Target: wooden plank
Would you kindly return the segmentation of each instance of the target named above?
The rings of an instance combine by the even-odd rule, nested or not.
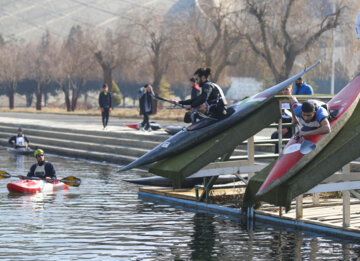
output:
[[[223,166],[219,168],[207,169],[203,169],[198,171],[192,175],[190,176],[193,177],[203,177],[216,176],[229,174],[246,173],[256,172],[261,170],[262,169],[267,165],[265,164],[255,164],[253,165],[249,165],[241,166],[225,167]]]
[[[340,173],[336,173],[331,176],[327,178],[323,181],[321,183],[339,182],[342,181],[359,181],[360,179],[360,172],[353,172],[349,173],[343,173],[345,174]]]
[[[314,193],[327,192],[344,191],[351,190],[360,189],[360,181],[353,181],[349,182],[332,183],[328,184],[320,184],[314,187],[305,193],[308,194]]]
[[[264,144],[275,144],[279,142],[279,139],[255,139],[254,142],[255,145]],[[290,139],[288,138],[284,138],[282,139],[283,143],[287,143]],[[241,144],[244,145],[248,144],[248,141],[245,141]]]
[[[279,154],[271,153],[267,153],[265,154],[260,154],[254,155],[255,160],[260,159],[274,159],[279,157]],[[230,157],[229,161],[230,160],[241,160],[248,159],[248,156],[246,155],[241,155],[239,156],[234,156]]]

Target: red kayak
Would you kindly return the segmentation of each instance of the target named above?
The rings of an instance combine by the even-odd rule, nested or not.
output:
[[[331,133],[324,135],[307,136],[306,138],[296,139],[295,135],[293,136],[285,147],[278,159],[257,193],[257,196],[262,195],[279,185],[293,176],[309,161],[328,144],[333,137],[340,131],[350,117],[358,102],[360,97],[360,74],[354,80],[349,83],[334,97],[328,102],[329,111],[338,111],[337,115],[335,119],[330,120]],[[305,144],[309,144],[313,147],[306,152],[307,148],[303,149]]]
[[[68,190],[68,186],[65,184],[61,182],[57,181],[53,182],[49,182],[42,180],[28,180],[24,179],[14,183],[8,183],[6,188],[10,191],[8,192],[17,193],[27,193],[48,192],[52,192],[62,190]]]
[[[124,123],[124,126],[126,126],[133,129],[139,130],[141,125],[141,123]],[[161,129],[161,125],[157,123],[153,122],[150,122],[150,126],[151,130],[156,130]]]
[[[140,123],[124,123],[124,125],[130,128],[134,129],[139,130],[140,126]]]

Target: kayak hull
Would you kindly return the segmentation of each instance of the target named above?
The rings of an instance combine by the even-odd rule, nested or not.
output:
[[[179,132],[185,128],[184,126],[167,126],[165,129],[165,130],[168,134],[173,135]]]
[[[68,186],[66,184],[57,181],[53,183],[47,182],[43,180],[28,180],[24,179],[14,183],[8,183],[7,186],[8,191],[12,193],[20,193],[27,194],[43,192],[44,193],[50,193],[61,190],[68,190]]]
[[[331,133],[324,135],[317,135],[306,137],[306,140],[310,141],[316,145],[316,148],[308,154],[302,154],[300,150],[302,141],[301,139],[297,140],[293,136],[290,140],[279,157],[274,166],[258,191],[256,196],[261,196],[284,182],[293,176],[297,174],[300,169],[305,166],[307,162],[320,152],[322,148],[326,146],[336,135],[340,131],[352,114],[360,98],[360,75],[347,85],[334,97],[328,102],[329,111],[338,111],[336,118],[330,121]]]
[[[8,151],[11,153],[19,155],[33,155],[34,152],[35,151],[29,148],[25,149],[27,148],[8,148]]]
[[[267,102],[269,102],[273,96],[293,82],[299,77],[319,64],[319,61],[302,72],[297,74],[286,80],[262,92],[241,101],[228,107],[228,112],[232,111],[231,115],[226,118],[219,121],[211,120],[213,119],[204,118],[198,122],[193,124],[177,133],[138,159],[119,170],[120,172],[151,163],[176,155],[191,148],[196,145],[202,143],[218,134],[242,121],[248,117]]]
[[[166,187],[172,187],[173,185],[173,181],[172,179],[163,177],[156,176],[154,177],[149,177],[134,179],[123,179],[123,181],[139,185],[149,186]],[[181,181],[181,188],[192,188],[196,185],[202,184],[203,182],[203,177],[188,177]],[[238,178],[234,175],[230,175],[228,176],[219,176],[216,181],[215,184],[225,184],[233,182],[238,180]]]
[[[124,126],[137,130],[139,130],[140,126],[139,128],[140,124],[138,123],[124,123]]]
[[[133,129],[138,130],[140,129],[141,124],[139,123],[124,123],[124,126],[126,126]],[[158,130],[161,129],[161,125],[157,123],[153,122],[150,123],[150,127],[154,132],[154,130]]]

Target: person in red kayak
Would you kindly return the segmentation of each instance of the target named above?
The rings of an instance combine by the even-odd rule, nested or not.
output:
[[[322,102],[314,100],[310,100],[300,104],[295,97],[291,96],[290,99],[291,107],[295,115],[298,119],[302,126],[301,130],[298,134],[298,136],[305,136],[320,135],[327,134],[331,132],[331,127],[328,119],[329,113],[327,109],[325,108],[326,104]]]
[[[56,174],[56,172],[52,163],[48,162],[45,161],[44,151],[41,149],[37,149],[34,153],[34,155],[37,161],[38,162],[31,166],[30,170],[27,175],[27,177],[37,177],[41,179],[44,179],[49,178],[54,180],[57,179]]]

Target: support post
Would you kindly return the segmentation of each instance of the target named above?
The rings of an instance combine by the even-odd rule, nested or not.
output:
[[[299,195],[296,199],[296,219],[299,219],[303,217],[303,195]]]
[[[206,200],[207,203],[209,203],[209,193],[212,187],[215,183],[218,177],[219,176],[213,176],[210,178],[204,178],[204,182],[203,187],[204,187],[203,191],[198,199],[199,202]]]
[[[251,165],[255,164],[255,156],[254,140],[254,136],[251,136],[248,140],[247,148],[248,154],[248,159],[249,165]],[[253,177],[254,173],[249,173],[249,180]]]
[[[312,201],[314,206],[319,206],[320,204],[320,197],[319,193],[313,193],[312,196]]]
[[[278,129],[278,148],[279,156],[282,151],[282,137],[283,139],[282,134],[282,116],[279,120]],[[282,103],[283,102],[279,101],[280,112],[282,113]]]
[[[345,228],[350,226],[350,192],[348,191],[343,191],[343,227]],[[342,168],[342,172],[343,174],[351,172],[350,171],[350,164],[347,164]]]

